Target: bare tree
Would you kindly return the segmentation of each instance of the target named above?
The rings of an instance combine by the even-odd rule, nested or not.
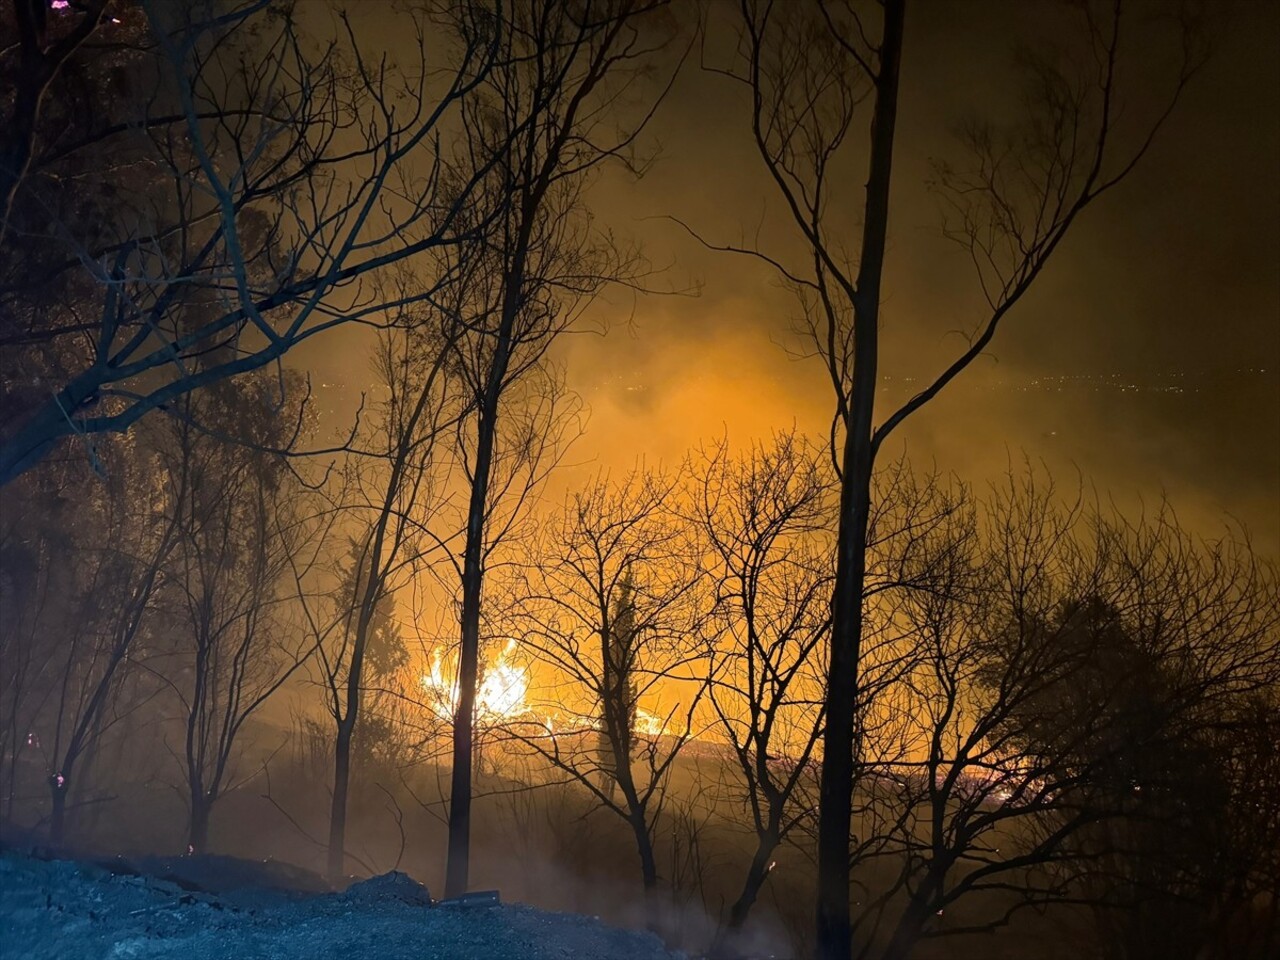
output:
[[[285,617],[283,585],[300,528],[293,508],[297,490],[281,457],[263,451],[280,445],[289,420],[275,417],[276,385],[260,376],[211,387],[197,397],[184,397],[163,456],[173,474],[189,477],[184,493],[172,506],[179,539],[168,568],[174,615],[170,618],[174,655],[164,672],[183,708],[184,729],[181,756],[189,812],[187,852],[206,852],[211,813],[219,798],[239,785],[236,775],[239,742],[246,722],[310,656],[305,634],[294,630]],[[254,444],[230,443],[196,430],[194,420]]]
[[[187,5],[148,2],[96,30],[129,29],[143,36],[150,52],[130,84],[133,94],[71,144],[47,131],[14,131],[14,149],[28,158],[5,175],[6,205],[45,206],[44,216],[24,219],[24,232],[44,223],[41,246],[60,251],[39,279],[75,292],[52,307],[24,310],[30,322],[5,342],[5,349],[59,355],[43,391],[0,436],[0,484],[7,484],[65,439],[125,430],[150,410],[169,407],[191,390],[278,362],[295,344],[340,324],[379,324],[384,311],[433,295],[430,283],[406,297],[381,295],[386,270],[421,252],[463,240],[457,217],[496,158],[475,152],[474,177],[441,196],[436,136],[486,72],[504,24],[477,7],[470,31],[435,36],[441,58],[455,57],[455,66],[440,71],[428,57],[426,16],[416,7],[402,14],[402,30],[416,33],[418,61],[395,69],[383,58],[371,62],[345,16],[328,41],[314,41],[316,24],[301,32],[290,8],[265,0]],[[130,162],[94,165],[87,173],[111,201],[89,231],[78,218],[60,215],[60,164],[78,164],[88,150],[120,155]],[[79,23],[100,23],[103,4],[92,4]],[[48,111],[18,105],[36,126]],[[9,225],[5,253],[18,233]],[[22,50],[40,52],[24,39]]]
[[[55,846],[63,841],[66,829],[69,793],[77,787],[76,772],[91,761],[104,733],[125,714],[141,705],[138,696],[119,696],[134,660],[148,659],[144,647],[154,626],[156,599],[165,582],[167,563],[178,542],[177,526],[168,505],[182,496],[190,481],[186,475],[165,478],[148,455],[112,457],[104,451],[104,462],[113,465],[108,484],[102,484],[79,508],[86,538],[64,562],[75,564],[68,620],[60,625],[65,632],[52,635],[53,652],[46,663],[44,704],[33,726],[46,767],[51,804],[49,836]]]
[[[994,534],[988,553],[981,542],[978,505],[962,492],[958,508],[933,530],[914,561],[917,589],[897,592],[875,615],[892,619],[912,647],[901,681],[881,690],[875,712],[889,719],[864,739],[867,773],[862,786],[860,859],[866,866],[860,910],[854,921],[861,956],[905,957],[922,937],[990,930],[1007,922],[1015,909],[1063,896],[1061,885],[1043,872],[1055,863],[1064,837],[1087,822],[1088,813],[1054,802],[1064,779],[1051,773],[1061,756],[1032,759],[1019,748],[1013,716],[1037,694],[1080,668],[1081,660],[1040,641],[1038,629],[1058,598],[1076,591],[1089,571],[1068,535],[1079,513],[1028,487],[1002,505],[1003,513],[990,519]],[[982,890],[991,916],[973,921],[967,929],[938,920],[962,895]],[[1058,828],[1032,842],[1050,809]],[[996,647],[1011,654],[999,669],[992,664]]]
[[[747,808],[756,833],[756,849],[715,951],[732,956],[745,921],[769,874],[777,848],[797,836],[800,850],[811,852],[817,795],[816,748],[822,734],[825,648],[830,632],[830,593],[836,521],[836,484],[819,451],[791,432],[735,461],[723,446],[712,450],[702,471],[697,519],[710,546],[728,643],[721,643],[712,696],[721,726],[737,761],[731,799]],[[968,509],[965,492],[945,483],[936,475],[917,475],[904,458],[879,470],[875,479],[875,511],[870,521],[864,601],[870,613],[865,638],[858,728],[864,748],[857,758],[860,780],[872,775],[903,750],[894,692],[911,678],[919,637],[897,610],[908,595],[934,593],[953,549],[944,533],[955,528]],[[885,846],[876,822],[883,812],[863,799],[856,811],[858,857],[871,857]]]
[[[710,450],[700,466],[693,515],[709,548],[719,612],[725,623],[710,699],[737,766],[730,800],[745,808],[755,835],[755,850],[712,953],[734,956],[741,930],[772,869],[776,850],[813,808],[815,781],[812,761],[822,728],[820,665],[829,631],[830,553],[834,487],[817,451],[793,433],[777,437],[771,446],[754,446],[741,461],[731,458],[724,443]]]
[[[1099,574],[1089,593],[1066,599],[1052,621],[1047,643],[1082,662],[1075,674],[1040,692],[1017,716],[1025,754],[1056,756],[1065,776],[1056,788],[1061,801],[1087,810],[1091,816],[1083,828],[1064,837],[1066,876],[1097,919],[1097,940],[1108,957],[1136,957],[1155,949],[1168,956],[1201,957],[1230,942],[1229,929],[1266,883],[1267,855],[1243,837],[1264,838],[1278,827],[1272,811],[1251,802],[1253,774],[1240,775],[1240,757],[1255,755],[1264,774],[1267,761],[1250,743],[1267,725],[1265,703],[1280,678],[1276,639],[1280,624],[1280,592],[1274,568],[1255,557],[1246,541],[1233,536],[1199,542],[1181,528],[1166,505],[1152,515],[1135,521],[1098,512],[1089,517],[1086,547]],[[1244,956],[1245,942],[1236,942],[1226,952]]]
[[[861,854],[868,870],[856,926],[862,956],[905,957],[924,939],[992,932],[1029,907],[1085,902],[1127,921],[1137,918],[1111,865],[1137,853],[1118,831],[1144,807],[1143,830],[1162,822],[1174,830],[1160,858],[1197,845],[1216,817],[1192,828],[1151,798],[1177,797],[1176,805],[1197,803],[1203,781],[1196,773],[1197,744],[1214,731],[1212,704],[1233,701],[1271,683],[1277,666],[1270,639],[1277,613],[1274,583],[1253,562],[1221,543],[1195,548],[1163,515],[1134,525],[1079,503],[1060,503],[1051,486],[1015,477],[982,508],[970,501],[936,531],[920,581],[930,587],[896,594],[892,614],[916,641],[905,680],[881,691],[877,710],[894,718],[867,739],[869,775],[864,785],[877,837]],[[1124,938],[1109,930],[1098,942],[1117,946]],[[1209,878],[1191,901],[1219,884]],[[948,919],[958,904],[962,921]]]
[[[885,0],[878,10],[833,0],[815,6],[742,0],[739,59],[723,73],[745,86],[751,105],[751,127],[758,152],[804,247],[803,265],[768,251],[717,246],[766,260],[795,291],[804,310],[803,332],[823,362],[835,393],[831,451],[842,478],[820,795],[818,954],[826,960],[851,956],[850,861],[861,665],[866,618],[864,604],[874,465],[883,443],[904,420],[930,402],[986,349],[1004,319],[1025,295],[1086,207],[1126,177],[1141,160],[1204,56],[1183,23],[1174,40],[1182,55],[1167,98],[1152,119],[1118,110],[1121,40],[1132,35],[1119,3],[1077,7],[1080,43],[1060,59],[1032,58],[1026,119],[1008,128],[974,122],[966,141],[973,164],[939,167],[938,189],[950,212],[945,229],[976,262],[990,311],[956,359],[914,396],[876,425],[881,305],[906,0]],[[866,193],[860,204],[861,238],[855,254],[838,235],[839,181],[846,178],[841,163],[858,120],[869,111],[869,135],[865,142]]]
[[[712,614],[697,541],[683,532],[672,501],[677,492],[671,480],[660,475],[635,472],[615,486],[602,479],[567,498],[563,511],[543,524],[542,535],[527,545],[532,555],[512,587],[513,625],[543,676],[548,698],[535,700],[535,718],[511,727],[518,737],[557,770],[589,791],[599,805],[625,821],[635,841],[650,926],[659,924],[658,863],[654,833],[667,796],[668,778],[684,747],[697,732],[698,710],[707,688]]]
[[[468,403],[451,371],[458,328],[457,311],[441,303],[431,308],[404,309],[380,335],[374,365],[381,396],[372,427],[356,436],[348,448],[344,471],[328,485],[328,547],[350,547],[338,561],[339,572],[316,597],[306,572],[319,573],[315,559],[295,569],[295,579],[317,650],[317,669],[327,708],[335,723],[333,796],[331,804],[327,871],[335,879],[344,872],[346,823],[353,745],[356,740],[369,667],[385,674],[376,658],[398,634],[393,619],[396,592],[407,585],[433,554],[446,550],[437,513],[447,504],[451,459],[448,441]]]
[[[582,202],[585,187],[601,165],[617,161],[640,173],[634,145],[659,96],[644,98],[646,74],[665,44],[660,30],[641,29],[645,16],[663,4],[641,0],[593,0],[571,7],[552,0],[538,0],[513,7],[511,26],[500,35],[494,64],[476,93],[462,105],[465,150],[459,158],[465,182],[480,178],[494,217],[482,240],[484,271],[471,274],[455,363],[470,395],[470,412],[458,432],[458,447],[467,485],[464,544],[458,566],[461,623],[449,814],[449,849],[445,893],[456,896],[468,887],[474,727],[485,569],[491,555],[520,514],[520,507],[553,462],[576,411],[568,408],[558,378],[544,361],[551,343],[572,326],[608,283],[636,283],[640,261],[593,225]],[[476,161],[493,154],[496,144],[508,144],[502,162],[475,173]]]

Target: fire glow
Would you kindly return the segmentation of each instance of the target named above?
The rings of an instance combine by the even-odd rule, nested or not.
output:
[[[518,644],[514,639],[509,641],[495,660],[482,666],[480,680],[476,695],[475,715],[478,722],[490,726],[522,720],[537,723],[551,739],[562,734],[580,734],[599,730],[602,724],[598,717],[585,716],[561,710],[546,714],[533,708],[527,700],[531,684],[528,667],[517,660]],[[440,720],[452,722],[456,713],[459,692],[456,660],[436,654],[429,659],[427,672],[421,675],[420,684],[426,695],[426,707]],[[657,737],[669,734],[668,718],[637,707],[634,716],[634,732],[644,736]]]
[[[492,723],[516,719],[529,713],[526,701],[529,685],[528,669],[511,659],[518,645],[511,639],[496,660],[484,668],[476,696],[476,717],[484,722]],[[457,708],[459,694],[456,663],[446,663],[443,657],[436,655],[429,660],[428,672],[421,677],[421,685],[427,696],[428,708],[442,720],[452,720]]]

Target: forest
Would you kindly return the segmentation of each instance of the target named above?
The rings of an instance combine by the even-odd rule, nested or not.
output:
[[[1265,958],[1280,950],[1280,588],[1273,546],[1236,515],[1188,518],[1153,471],[1137,504],[1014,446],[993,445],[1002,469],[967,476],[904,431],[931,416],[976,445],[989,435],[948,400],[1014,326],[1036,327],[1037,292],[1081,227],[1123,206],[1216,50],[1203,9],[1174,1],[1043,3],[991,110],[953,119],[946,156],[927,158],[935,235],[976,292],[974,309],[934,318],[925,374],[893,380],[899,282],[941,270],[931,258],[896,267],[898,182],[924,168],[898,122],[916,23],[940,5],[902,0],[422,0],[347,3],[278,0],[4,0],[0,49],[0,845],[87,855],[222,855],[296,863],[334,886],[399,869],[449,898],[493,887],[509,899],[654,932],[671,948],[711,958]],[[766,277],[782,316],[764,365],[799,370],[822,392],[822,416],[699,435],[676,456],[650,455],[642,434],[607,438],[627,452],[602,458],[575,342],[619,328],[639,331],[652,304],[699,304],[701,283],[652,237],[692,245],[725,270]],[[731,210],[728,232],[700,212],[650,197],[641,230],[614,209],[668,161],[654,127],[680,96],[690,116],[724,106],[769,211]],[[313,367],[320,359],[356,387],[338,395]],[[730,364],[690,339],[683,363]]]

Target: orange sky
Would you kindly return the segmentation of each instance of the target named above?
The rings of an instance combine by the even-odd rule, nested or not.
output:
[[[1280,35],[1280,14],[1274,4],[1240,3],[1217,26],[1213,59],[1135,178],[1089,212],[983,360],[903,431],[889,449],[981,482],[1024,455],[1043,460],[1064,483],[1077,476],[1127,505],[1169,494],[1186,522],[1212,532],[1227,513],[1248,524],[1263,551],[1280,555],[1280,181],[1280,70],[1268,39]],[[787,357],[790,303],[761,265],[706,251],[657,215],[675,214],[715,239],[735,241],[750,233],[785,255],[790,249],[777,204],[750,145],[743,102],[724,81],[699,71],[695,62],[683,75],[649,131],[662,156],[639,183],[610,174],[592,189],[593,212],[601,222],[642,241],[652,262],[667,268],[654,285],[701,289],[697,296],[614,296],[595,312],[612,326],[607,335],[570,336],[555,353],[592,412],[588,428],[555,486],[563,489],[599,466],[628,467],[639,457],[674,464],[693,444],[726,432],[735,443],[793,425],[825,433],[832,403],[820,367]],[[963,255],[939,239],[935,209],[923,187],[930,156],[946,155],[950,127],[969,110],[1000,110],[1011,40],[1040,26],[1041,5],[935,1],[913,4],[907,27],[886,289],[883,410],[910,387],[901,380],[938,370],[982,317]],[[322,381],[343,383],[341,409],[369,378],[367,365],[351,361],[350,335],[312,343],[296,359]],[[853,239],[861,179],[853,169],[835,204]]]

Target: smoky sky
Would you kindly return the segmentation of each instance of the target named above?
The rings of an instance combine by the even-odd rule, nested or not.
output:
[[[1129,508],[1167,495],[1188,525],[1212,535],[1228,516],[1245,524],[1264,553],[1280,553],[1280,105],[1280,4],[1243,0],[1208,5],[1212,55],[1134,176],[1090,208],[979,363],[903,429],[888,451],[982,484],[1025,457],[1044,464],[1065,485],[1081,482]],[[585,468],[625,469],[638,461],[674,464],[695,444],[727,434],[736,445],[794,425],[825,436],[832,407],[831,388],[818,364],[796,356],[794,306],[767,266],[705,249],[661,215],[675,215],[714,241],[750,241],[786,256],[797,249],[751,142],[746,100],[732,83],[700,68],[696,50],[646,133],[658,159],[639,182],[611,173],[588,194],[596,221],[640,242],[658,272],[651,285],[677,294],[610,293],[594,310],[609,332],[572,335],[556,349],[570,384],[590,405],[590,421],[556,487],[575,484]],[[965,254],[941,239],[937,205],[926,188],[931,160],[954,150],[953,130],[967,115],[999,116],[1013,107],[1013,53],[1019,45],[1053,42],[1054,3],[918,0],[908,8],[884,294],[881,412],[943,367],[985,315]],[[1159,74],[1165,52],[1144,42],[1141,20],[1162,8],[1135,3],[1126,106],[1136,116],[1149,106],[1144,81]],[[351,395],[370,374],[336,338],[311,347],[299,358],[322,381],[341,382]],[[853,159],[829,213],[855,249],[862,182],[857,155],[866,127],[862,117],[851,148]],[[724,27],[735,4],[713,6],[709,29]],[[367,3],[362,17],[395,18],[392,5]]]

